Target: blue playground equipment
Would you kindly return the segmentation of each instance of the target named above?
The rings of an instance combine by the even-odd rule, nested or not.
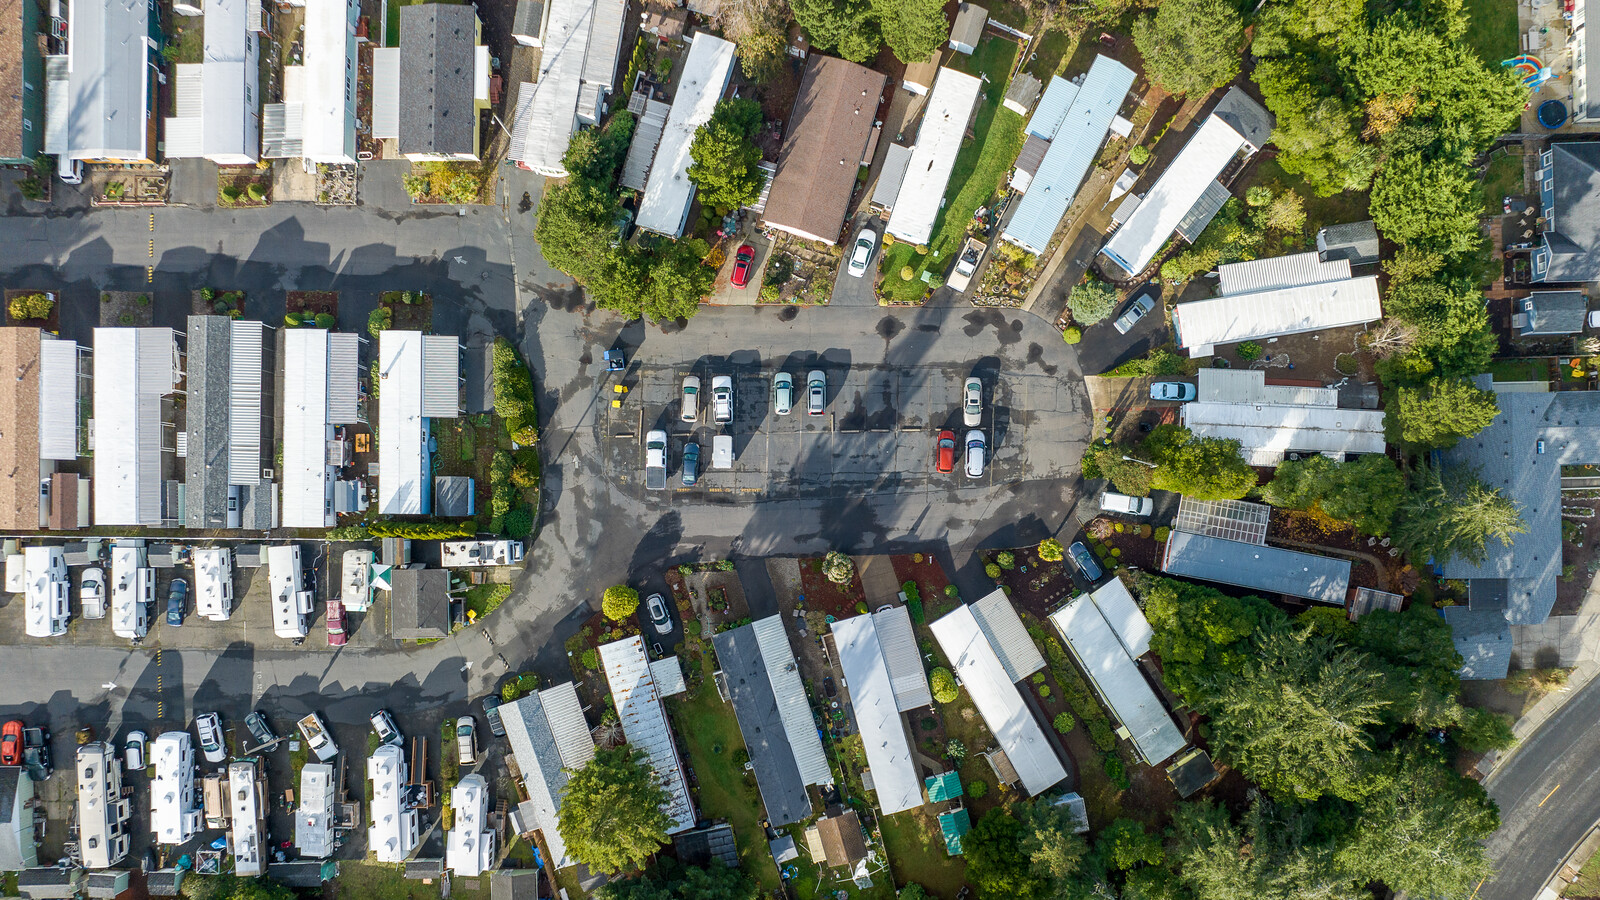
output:
[[[1523,84],[1536,91],[1548,80],[1553,76],[1551,70],[1540,61],[1538,57],[1528,54],[1523,54],[1502,62],[1502,67],[1510,68],[1519,76]]]

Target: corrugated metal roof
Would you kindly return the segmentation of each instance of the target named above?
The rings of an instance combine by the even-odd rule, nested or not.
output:
[[[359,335],[332,332],[328,337],[327,390],[328,421],[332,424],[351,424],[361,421],[358,402],[359,384]]]
[[[372,50],[372,136],[376,139],[397,139],[399,135],[399,123],[400,113],[399,88],[400,47],[379,47]]]
[[[577,105],[577,116],[587,124],[598,124],[602,102],[613,86],[619,59],[627,0],[592,0],[593,8],[582,73],[583,82]]]
[[[681,664],[676,655],[655,660],[650,663],[650,671],[661,697],[674,696],[682,693],[687,689]]]
[[[1042,253],[1077,194],[1135,77],[1133,71],[1107,56],[1097,56],[1037,169],[1024,196],[1007,223],[1002,237],[1031,253]]]
[[[76,341],[42,339],[40,344],[39,411],[39,454],[42,459],[71,460],[78,456],[79,388],[79,350]]]
[[[1176,575],[1298,597],[1343,606],[1352,566],[1345,560],[1174,531],[1170,536],[1164,554],[1163,571]]]
[[[1066,772],[1048,738],[1038,725],[970,606],[961,606],[930,625],[931,630],[995,739],[1015,768],[1026,793],[1037,795],[1064,779]]]
[[[973,616],[989,641],[1006,672],[1014,683],[1044,668],[1045,660],[1027,631],[1011,601],[1002,590],[997,589],[971,604]]]
[[[885,160],[874,188],[871,203],[876,206],[887,209],[893,208],[897,200],[911,156],[912,148],[898,144],[890,144],[887,149]]]
[[[283,470],[279,475],[282,485],[281,524],[287,528],[318,528],[331,526],[334,521],[330,506],[331,486],[326,461],[329,397],[328,360],[328,332],[317,329],[289,329],[284,333],[285,345],[283,392]]]
[[[652,767],[667,793],[667,802],[663,809],[671,821],[667,834],[674,834],[695,826],[695,815],[684,779],[675,741],[656,684],[651,676],[642,638],[635,636],[599,646],[599,652],[617,712],[629,744],[643,751],[649,756]]]
[[[1340,460],[1346,453],[1381,453],[1385,451],[1384,412],[1380,410],[1343,409],[1318,406],[1306,407],[1196,401],[1184,404],[1180,410],[1180,421],[1197,437],[1240,440],[1242,454],[1253,466],[1275,466],[1290,451],[1322,453]]]
[[[852,708],[870,769],[880,811],[887,815],[922,805],[921,786],[903,721],[898,710],[888,669],[878,641],[876,628],[872,616],[857,616],[832,622],[831,626]]]
[[[1174,308],[1173,316],[1180,343],[1192,356],[1209,355],[1214,345],[1361,324],[1378,319],[1382,314],[1376,276],[1365,276],[1356,279],[1230,296],[1179,304]]]
[[[1219,181],[1213,180],[1206,187],[1199,198],[1183,216],[1173,230],[1185,240],[1191,243],[1195,242],[1230,198],[1230,192]]]
[[[932,696],[907,608],[903,606],[895,606],[872,614],[879,645],[887,666],[898,710],[902,712],[932,706]]]
[[[229,483],[231,333],[232,320],[224,316],[194,315],[187,319],[186,430],[180,434],[187,438],[185,450],[185,525],[190,528],[221,528],[226,526]]]
[[[1031,177],[1037,170],[1051,144],[1050,140],[1029,134],[1015,164],[1015,169],[1028,175],[1031,183]]]
[[[1132,743],[1145,761],[1153,766],[1182,750],[1186,742],[1169,713],[1153,690],[1098,606],[1087,597],[1078,597],[1050,615],[1050,619],[1064,639],[1082,669],[1089,677],[1102,701],[1129,732]]]
[[[1337,407],[1338,389],[1296,385],[1266,385],[1266,370],[1250,370],[1202,368],[1197,375],[1197,400],[1217,402]]]
[[[461,349],[458,339],[452,335],[422,335],[422,415],[430,417],[453,418],[461,414],[461,388],[460,363]]]
[[[595,745],[573,682],[565,682],[539,692],[540,700],[564,767],[573,770],[581,768],[595,756]]]
[[[204,64],[195,63],[174,65],[174,115],[180,118],[199,118],[203,115],[204,105]]]
[[[233,321],[231,331],[228,440],[229,483],[236,485],[254,485],[259,484],[262,466],[262,388],[264,369],[264,347],[265,325],[259,322]]]
[[[537,83],[522,82],[519,88],[509,156],[541,174],[562,178],[567,174],[561,161],[576,125],[576,107],[580,91],[593,10],[590,0],[551,0],[546,12]]]
[[[1242,137],[1220,118],[1210,116],[1166,169],[1129,219],[1115,231],[1102,251],[1129,274],[1141,273],[1180,222],[1238,152],[1247,145]]]
[[[1347,280],[1351,277],[1350,265],[1344,259],[1322,262],[1317,253],[1311,251],[1291,255],[1218,265],[1217,272],[1220,293],[1225,296]]]
[[[902,186],[886,230],[909,244],[925,244],[930,239],[934,223],[940,210],[953,166],[982,87],[978,78],[949,68],[941,68],[926,106]]]
[[[162,397],[172,392],[176,382],[176,347],[171,328],[95,328],[95,371],[105,374],[94,379],[94,408],[96,428],[96,452],[94,458],[94,522],[105,525],[158,525],[162,523]]]
[[[835,782],[820,740],[811,708],[781,616],[775,615],[751,623],[773,692],[790,749],[793,753],[803,781],[809,785],[829,785]]]
[[[690,163],[689,147],[697,130],[708,121],[730,80],[735,59],[735,45],[707,32],[700,32],[695,35],[686,60],[639,209],[636,221],[638,227],[674,238],[680,236],[694,193],[694,187],[687,174]]]
[[[1048,141],[1053,140],[1061,124],[1078,93],[1078,86],[1066,79],[1053,75],[1044,94],[1025,127],[1025,133]]]
[[[203,156],[204,138],[204,122],[200,116],[165,119],[163,134],[163,152],[168,158],[194,158]]]
[[[430,482],[426,447],[427,423],[423,411],[423,334],[415,331],[386,330],[379,336],[379,383],[377,387],[379,406],[379,512],[386,515],[420,515],[430,512]]]
[[[70,140],[70,84],[69,63],[67,55],[49,55],[44,58],[46,78],[46,118],[44,148],[46,153],[64,158],[69,150]]]
[[[643,104],[644,108],[639,116],[621,175],[620,182],[623,186],[640,191],[644,189],[651,164],[671,107],[670,103],[649,99]],[[643,97],[637,93],[635,97]]]
[[[1129,656],[1135,660],[1147,653],[1153,632],[1147,619],[1120,577],[1115,577],[1090,594],[1091,598]]]

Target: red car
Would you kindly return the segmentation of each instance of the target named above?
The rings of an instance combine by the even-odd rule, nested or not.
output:
[[[746,244],[739,248],[736,254],[734,268],[731,281],[734,287],[744,288],[749,282],[751,268],[755,253],[753,246]]]
[[[956,444],[953,432],[949,430],[940,431],[936,446],[936,468],[939,473],[949,473],[953,471],[956,452]]]
[[[327,602],[326,619],[328,634],[328,642],[330,646],[344,646],[348,640],[345,611],[342,602],[336,601]]]
[[[23,723],[19,720],[12,720],[5,723],[0,733],[0,765],[11,766],[20,765],[22,756],[23,742]]]

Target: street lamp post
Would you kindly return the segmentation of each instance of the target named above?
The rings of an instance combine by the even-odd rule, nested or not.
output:
[[[1135,462],[1150,468],[1155,469],[1159,468],[1158,465],[1141,460],[1124,454],[1121,458],[1126,461]]]

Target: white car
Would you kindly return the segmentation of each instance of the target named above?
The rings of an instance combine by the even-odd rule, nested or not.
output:
[[[471,765],[476,763],[475,720],[470,716],[461,716],[456,723],[456,731],[458,747],[459,761],[462,765]]]
[[[372,729],[379,739],[381,745],[389,745],[400,746],[404,740],[390,712],[386,709],[379,709],[368,718]]]
[[[125,769],[130,772],[141,771],[146,768],[145,753],[147,737],[144,731],[135,730],[128,734],[124,743],[124,755]]]
[[[712,382],[713,404],[713,418],[716,423],[730,423],[733,419],[733,380],[731,376],[722,375],[714,377]]]
[[[84,172],[82,160],[72,159],[61,165],[58,171],[59,180],[66,184],[75,185],[82,184]]]
[[[794,401],[794,385],[792,376],[788,373],[779,371],[773,376],[773,392],[775,412],[779,415],[787,415],[791,413]]]
[[[851,276],[858,277],[863,276],[867,271],[877,245],[878,235],[869,228],[864,228],[859,234],[853,247],[847,271]]]
[[[980,478],[984,473],[986,458],[986,441],[983,431],[974,429],[969,431],[966,437],[966,475],[970,478]]]
[[[683,422],[693,422],[697,420],[698,412],[698,400],[701,384],[700,379],[696,376],[690,375],[683,378],[682,389],[682,396],[680,417]]]
[[[1197,395],[1197,387],[1192,383],[1172,381],[1153,382],[1150,387],[1150,396],[1151,400],[1183,402],[1193,401]]]
[[[963,390],[963,424],[969,428],[975,428],[981,425],[983,408],[983,383],[978,377],[968,377],[965,382]]]
[[[663,635],[670,635],[673,629],[672,619],[664,602],[663,596],[659,593],[653,593],[646,600],[647,611],[650,620],[657,633]]]
[[[826,403],[826,376],[822,370],[811,370],[807,375],[808,387],[808,415],[815,416],[824,415]]]
[[[226,760],[226,752],[220,718],[216,712],[198,715],[195,724],[203,756],[206,761],[212,763],[220,763]]]
[[[80,580],[79,597],[82,614],[85,618],[94,619],[104,618],[107,613],[104,574],[99,567],[89,567],[84,570]]]
[[[1136,497],[1115,492],[1108,491],[1102,493],[1100,500],[1103,511],[1141,517],[1149,516],[1153,511],[1153,501],[1148,497]]]

